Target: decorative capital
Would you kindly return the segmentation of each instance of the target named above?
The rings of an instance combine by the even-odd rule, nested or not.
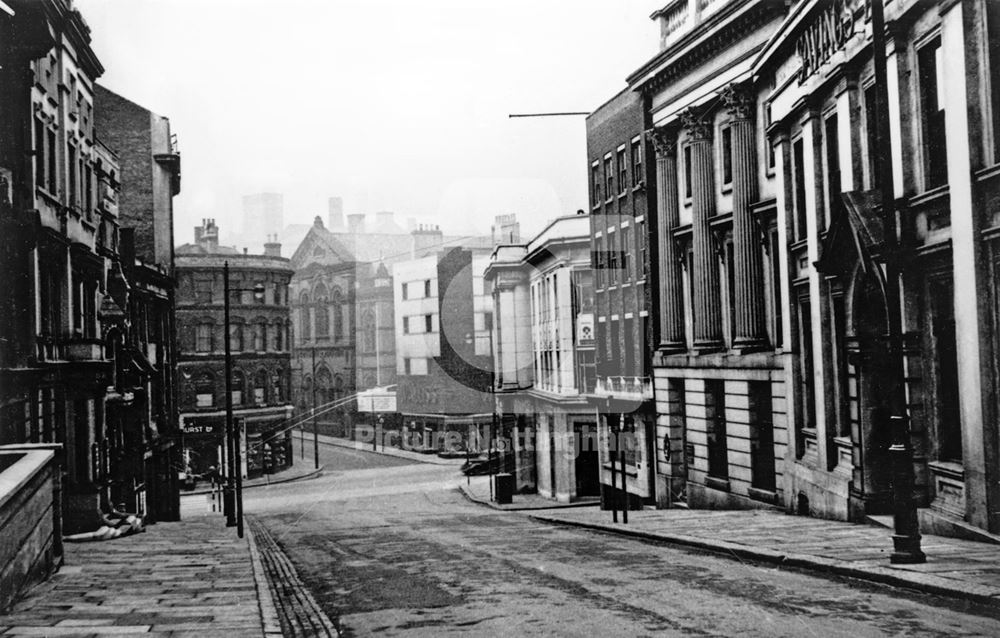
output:
[[[753,97],[750,92],[744,87],[731,83],[724,88],[721,97],[733,119],[738,120],[747,120],[752,119],[755,105]]]
[[[681,115],[682,127],[687,130],[693,141],[707,141],[711,140],[712,134],[712,127],[711,122],[704,118],[702,115],[696,114],[693,108],[687,108]]]
[[[646,131],[646,137],[652,142],[657,156],[673,156],[676,148],[676,137],[668,134],[664,129],[654,127]]]

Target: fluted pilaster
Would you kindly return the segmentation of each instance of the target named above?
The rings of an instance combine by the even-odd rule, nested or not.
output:
[[[710,122],[689,110],[682,115],[683,125],[689,134],[692,186],[692,237],[694,257],[694,270],[692,274],[694,307],[694,348],[701,350],[709,350],[722,348],[722,325],[718,260],[714,248],[709,222],[715,211],[714,167],[712,141],[712,126]]]
[[[754,105],[752,97],[744,88],[730,85],[722,95],[731,116],[733,229],[734,255],[734,318],[733,346],[737,348],[758,348],[766,342],[765,314],[763,298],[763,266],[761,260],[759,228],[750,206],[758,199],[757,165],[755,144]]]
[[[674,243],[672,232],[679,224],[679,203],[677,175],[676,135],[661,129],[650,129],[649,134],[656,152],[657,218],[659,257],[658,263],[660,347],[668,351],[677,351],[685,349],[685,337],[682,270],[677,248]]]

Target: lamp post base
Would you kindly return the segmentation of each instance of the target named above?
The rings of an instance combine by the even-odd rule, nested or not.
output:
[[[902,535],[894,534],[893,537],[894,550],[890,558],[891,564],[921,564],[926,562],[926,556],[920,547],[921,535]]]

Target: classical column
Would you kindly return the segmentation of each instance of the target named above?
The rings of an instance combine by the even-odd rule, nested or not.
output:
[[[752,204],[758,200],[757,165],[755,147],[754,100],[744,87],[729,85],[722,95],[731,116],[732,182],[734,260],[734,298],[735,302],[733,344],[735,348],[757,348],[766,343],[765,314],[763,299],[763,277],[762,273],[760,231],[751,209]]]
[[[718,258],[715,251],[709,222],[715,211],[714,164],[712,150],[712,123],[688,109],[682,116],[682,122],[689,135],[691,180],[692,186],[692,236],[694,259],[694,268],[692,273],[694,308],[694,348],[700,350],[711,350],[722,348],[722,330]]]
[[[685,347],[685,336],[682,271],[677,249],[671,233],[679,224],[679,203],[677,181],[676,135],[661,129],[654,129],[647,131],[656,151],[657,225],[659,252],[658,274],[659,278],[659,304],[660,348],[669,351],[682,351]]]

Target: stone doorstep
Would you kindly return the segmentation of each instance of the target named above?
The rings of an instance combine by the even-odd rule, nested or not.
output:
[[[650,540],[686,545],[740,558],[745,558],[845,576],[922,591],[926,593],[969,599],[994,607],[1000,607],[1000,586],[969,583],[932,574],[909,571],[902,566],[878,566],[861,563],[853,564],[847,561],[819,556],[779,551],[767,548],[753,547],[733,542],[667,533],[633,529],[620,525],[587,522],[537,514],[527,514],[531,518],[552,524],[573,526],[620,534]]]

